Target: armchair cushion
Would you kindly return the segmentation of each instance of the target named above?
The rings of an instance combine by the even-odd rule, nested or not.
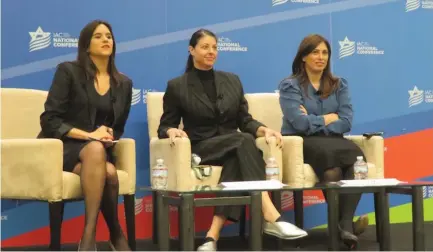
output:
[[[63,193],[62,197],[64,200],[73,199],[79,199],[83,197],[82,190],[80,182],[80,177],[76,174],[69,172],[63,172],[62,176],[63,182]],[[130,185],[130,178],[127,172],[121,170],[117,170],[117,172],[119,183],[119,195],[131,194]]]
[[[132,139],[122,138],[114,147],[114,154],[116,158],[116,162],[115,166],[117,170],[118,179],[119,181],[119,195],[128,195],[135,194],[136,180],[136,166],[135,145],[135,141]],[[80,181],[80,177],[74,173],[68,172],[63,172],[62,176],[63,180],[63,191],[62,196],[64,200],[71,199],[78,199],[83,197],[82,192]]]

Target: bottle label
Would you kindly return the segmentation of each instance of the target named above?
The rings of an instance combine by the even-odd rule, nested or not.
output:
[[[155,177],[167,177],[168,175],[168,170],[163,168],[156,168],[152,170],[152,176]]]
[[[268,167],[270,168],[266,168],[266,174],[269,175],[277,175],[279,174],[279,170],[278,167]]]
[[[267,167],[266,170],[266,180],[279,180],[279,171],[278,167]]]

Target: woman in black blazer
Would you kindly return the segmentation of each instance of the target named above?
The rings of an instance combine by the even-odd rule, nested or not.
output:
[[[220,182],[229,181],[252,181],[265,179],[265,165],[261,151],[256,146],[255,137],[276,137],[280,146],[282,145],[282,138],[280,133],[270,129],[261,123],[253,119],[249,112],[242,85],[238,76],[231,73],[213,70],[213,66],[217,56],[217,37],[210,31],[202,29],[193,34],[189,43],[189,56],[185,74],[169,81],[163,100],[163,113],[158,131],[159,138],[171,138],[173,143],[175,137],[187,137],[191,140],[192,152],[202,157],[202,164],[217,165],[223,165]],[[283,220],[271,201],[267,192],[262,193],[262,210],[266,221],[264,231],[269,234],[285,239],[296,239],[308,235],[305,231]],[[239,217],[240,211],[239,207],[216,207],[215,214],[211,227],[207,234],[205,242],[197,250],[216,250],[216,242],[219,238],[219,234],[226,220],[236,221]],[[184,130],[177,129],[182,118],[184,126]],[[239,127],[241,132],[236,131]]]
[[[130,109],[132,90],[132,81],[127,77],[119,73],[114,63],[116,46],[111,27],[107,22],[96,20],[86,25],[81,31],[78,44],[78,56],[75,62],[65,62],[58,65],[45,105],[45,110],[40,117],[40,121],[42,130],[38,138],[57,138],[63,141],[64,154],[63,167],[65,171],[76,173],[80,176],[85,205],[85,226],[78,250],[94,250],[96,245],[96,226],[99,210],[101,210],[110,232],[110,243],[116,250],[130,250],[126,239],[122,233],[118,219],[117,209],[119,185],[114,159],[112,152],[113,140],[118,140],[123,133]]]

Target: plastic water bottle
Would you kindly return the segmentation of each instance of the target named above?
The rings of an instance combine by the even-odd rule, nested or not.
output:
[[[163,159],[157,159],[156,161],[156,165],[153,167],[152,172],[152,187],[156,189],[165,189],[167,185],[168,175],[168,170],[165,164]]]
[[[266,163],[266,180],[275,180],[279,181],[279,168],[275,158],[273,157],[269,157]]]
[[[368,177],[368,167],[366,162],[364,161],[363,156],[357,156],[357,160],[354,165],[354,175],[355,179],[367,179]]]

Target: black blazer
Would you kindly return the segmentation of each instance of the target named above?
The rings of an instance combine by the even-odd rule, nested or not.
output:
[[[236,132],[238,128],[243,132],[247,132],[255,136],[258,126],[265,126],[252,118],[248,111],[248,103],[244,97],[244,93],[242,85],[238,76],[231,73],[219,71],[214,72],[217,96],[216,107],[210,100],[204,90],[204,88],[195,71],[191,71],[169,81],[163,99],[163,112],[158,130],[158,138],[168,138],[166,133],[169,128],[178,128],[182,117],[184,126],[184,130],[192,142],[201,141],[219,135]]]
[[[89,132],[94,131],[94,126],[96,114],[96,108],[90,103],[88,94],[94,86],[94,79],[87,79],[83,68],[80,67],[77,62],[65,62],[58,65],[45,104],[45,111],[40,115],[40,120],[42,131],[39,133],[38,138],[56,138],[60,139],[73,128],[77,128]],[[124,131],[124,127],[130,111],[132,92],[132,81],[127,77],[122,74],[122,79],[118,86],[111,82],[111,100],[113,105],[114,119],[112,126],[115,139],[119,139]]]

